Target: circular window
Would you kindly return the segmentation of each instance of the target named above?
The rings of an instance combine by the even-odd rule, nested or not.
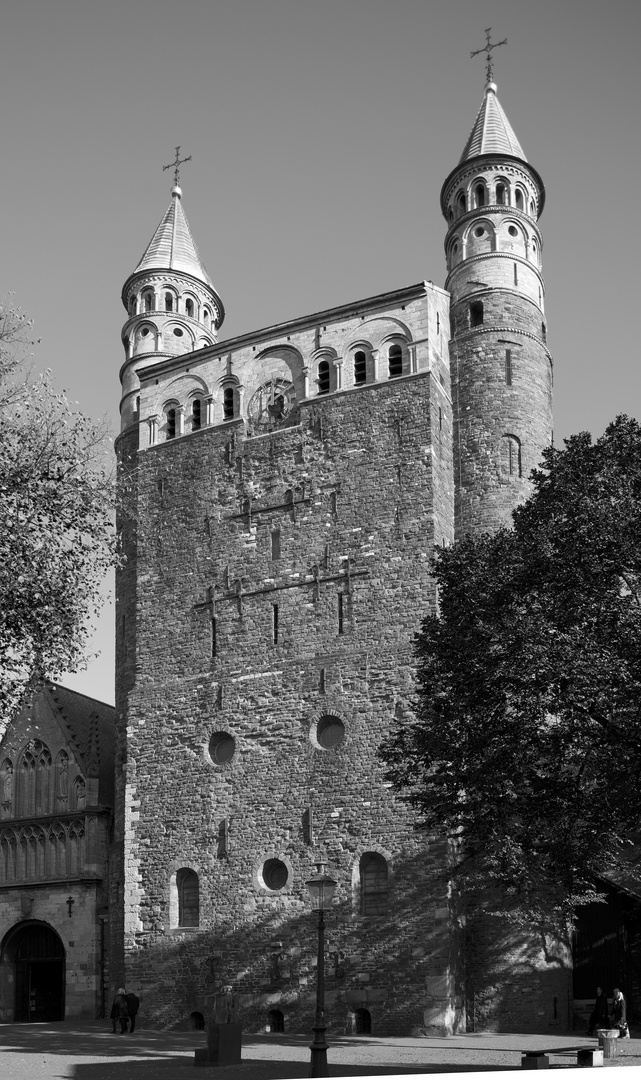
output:
[[[149,335],[150,331],[148,327],[143,327],[140,332],[141,337],[145,337]]]
[[[286,865],[279,859],[273,858],[267,860],[263,865],[261,874],[263,882],[266,888],[271,891],[278,891],[285,887],[288,881],[289,873]]]
[[[481,236],[485,235],[485,230],[481,225],[474,230],[474,235],[477,237],[483,237]]]
[[[218,764],[224,764],[228,762],[233,758],[235,751],[235,740],[228,732],[216,732],[211,737],[209,743],[209,754],[212,760]]]
[[[179,328],[174,328],[173,332],[175,336],[180,337],[184,336],[183,335],[183,330]]]
[[[332,716],[324,716],[318,722],[316,729],[316,738],[320,747],[324,749],[333,749],[343,742],[345,735],[345,727],[343,723],[339,718]]]
[[[508,227],[508,230],[509,234],[514,237],[518,236],[518,232],[517,228],[512,225]]]

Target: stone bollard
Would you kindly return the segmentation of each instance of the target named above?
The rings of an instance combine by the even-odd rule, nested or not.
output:
[[[617,1040],[619,1036],[619,1032],[616,1027],[615,1029],[598,1029],[597,1032],[599,1046],[603,1051],[603,1060],[617,1058]]]

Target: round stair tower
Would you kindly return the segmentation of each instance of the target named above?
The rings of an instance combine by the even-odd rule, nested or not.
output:
[[[538,223],[546,195],[540,175],[529,165],[497,97],[495,83],[487,83],[484,100],[458,166],[448,176],[441,191],[441,208],[448,224],[445,246],[448,275],[445,285],[450,294],[451,339],[450,352],[454,422],[455,538],[471,531],[490,531],[511,523],[511,511],[530,494],[529,475],[552,436],[552,359],[547,347],[541,255],[542,241]]]

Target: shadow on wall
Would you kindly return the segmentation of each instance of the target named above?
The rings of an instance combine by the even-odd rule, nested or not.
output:
[[[385,914],[362,917],[347,902],[333,906],[325,915],[325,978],[326,1022],[331,1033],[412,1034],[450,1034],[466,1030],[465,1005],[468,1009],[467,1030],[542,1032],[567,1029],[572,973],[567,942],[548,942],[544,949],[540,939],[512,931],[502,920],[486,916],[479,907],[468,912],[466,932],[461,914],[447,898],[447,885],[440,870],[445,864],[445,844],[432,842],[424,852],[396,861]],[[137,949],[127,960],[127,985],[142,996],[146,1024],[159,1028],[188,1027],[195,1012],[210,1016],[216,994],[225,986],[233,987],[238,1019],[246,1030],[273,1031],[277,1013],[286,1033],[310,1031],[315,1010],[317,916],[307,907],[302,911],[258,909],[253,922],[214,931],[174,931],[160,943]]]

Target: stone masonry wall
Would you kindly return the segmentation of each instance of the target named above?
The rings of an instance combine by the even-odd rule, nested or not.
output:
[[[327,998],[329,1026],[343,1031],[357,1008],[368,1008],[375,1033],[452,1029],[462,1022],[462,987],[457,981],[460,934],[443,875],[447,855],[442,842],[415,834],[412,817],[386,784],[376,754],[381,738],[410,705],[413,688],[412,637],[435,601],[429,563],[434,542],[451,542],[453,536],[451,407],[441,334],[423,344],[417,372],[300,401],[289,425],[248,438],[242,418],[151,447],[139,456],[137,475],[139,519],[135,552],[135,626],[125,626],[122,647],[128,651],[127,684],[118,694],[122,757],[119,793],[125,826],[117,841],[124,853],[124,941],[127,987],[140,993],[149,1020],[162,1025],[211,1008],[215,991],[232,984],[244,1024],[264,1028],[270,1008],[283,1011],[289,1030],[307,1030],[313,1016],[316,923],[304,884],[321,856],[338,883],[337,899],[327,918]],[[367,851],[383,856],[388,868],[385,911],[376,915],[362,915],[358,865]],[[199,927],[177,927],[177,875],[187,868],[199,875]],[[328,716],[345,725],[343,741],[330,749],[321,745],[319,724]],[[133,603],[132,563],[119,588],[119,613]],[[425,301],[412,311],[414,340],[424,336]],[[217,743],[223,734],[234,739],[229,760],[218,760]],[[269,859],[283,866],[286,880],[270,888]],[[162,402],[162,384],[149,381],[154,409]],[[306,341],[292,337],[290,346],[305,354]],[[257,358],[264,378],[266,349]]]

